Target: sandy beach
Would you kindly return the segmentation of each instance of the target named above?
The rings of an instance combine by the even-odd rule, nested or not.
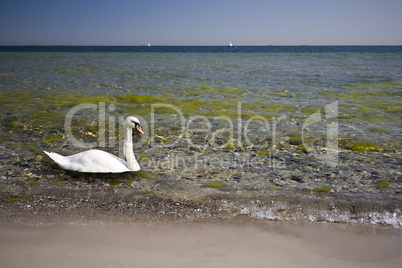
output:
[[[400,267],[402,260],[400,252],[402,245],[402,233],[398,230],[382,226],[371,227],[346,224],[272,222],[250,221],[240,222],[235,223],[231,222],[165,223],[152,224],[136,223],[63,223],[44,226],[36,225],[20,225],[4,224],[0,226],[0,267],[6,267],[381,267]]]

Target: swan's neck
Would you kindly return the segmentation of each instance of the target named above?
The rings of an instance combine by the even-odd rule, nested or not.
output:
[[[139,170],[139,166],[135,158],[133,150],[132,135],[132,129],[128,127],[125,127],[125,130],[124,135],[125,135],[124,139],[123,152],[127,162],[127,168],[132,171],[134,171]]]

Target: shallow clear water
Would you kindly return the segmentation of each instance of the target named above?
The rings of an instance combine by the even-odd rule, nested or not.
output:
[[[195,217],[211,217],[203,209],[212,207],[229,217],[244,215],[264,219],[287,220],[319,220],[349,222],[382,223],[402,227],[401,201],[402,75],[402,53],[367,52],[363,51],[322,52],[237,53],[47,52],[0,52],[1,151],[0,181],[3,200],[25,202],[50,193],[62,199],[69,193],[94,198],[94,193],[130,194],[157,200],[171,200],[172,204],[191,202],[201,207],[183,213]],[[135,137],[134,151],[143,171],[126,174],[79,174],[62,170],[43,154],[42,149],[66,155],[86,150],[72,141],[71,136],[87,145],[92,143],[104,150],[118,154],[122,131],[118,124],[127,114],[140,117],[145,135]],[[70,136],[65,130],[66,116],[75,108],[77,112],[72,115]],[[162,213],[166,207],[160,206],[156,213]],[[89,103],[95,106],[82,108]]]

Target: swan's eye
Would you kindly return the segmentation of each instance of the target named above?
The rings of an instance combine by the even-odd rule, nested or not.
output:
[[[136,122],[132,120],[131,119],[131,123],[135,125],[136,127],[137,125],[140,126],[140,123],[138,122]]]

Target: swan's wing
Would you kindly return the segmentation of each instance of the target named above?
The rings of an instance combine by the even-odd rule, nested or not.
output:
[[[125,161],[109,153],[99,150],[89,150],[84,152],[83,152],[69,156],[62,156],[58,154],[45,152],[48,156],[54,160],[58,165],[64,169],[69,170],[81,172],[98,173],[117,173],[129,171],[129,170]]]
[[[82,172],[103,173],[117,173],[129,171],[129,170],[125,161],[109,153],[99,150],[89,150],[84,152],[73,155],[67,157],[71,166],[74,170]]]

